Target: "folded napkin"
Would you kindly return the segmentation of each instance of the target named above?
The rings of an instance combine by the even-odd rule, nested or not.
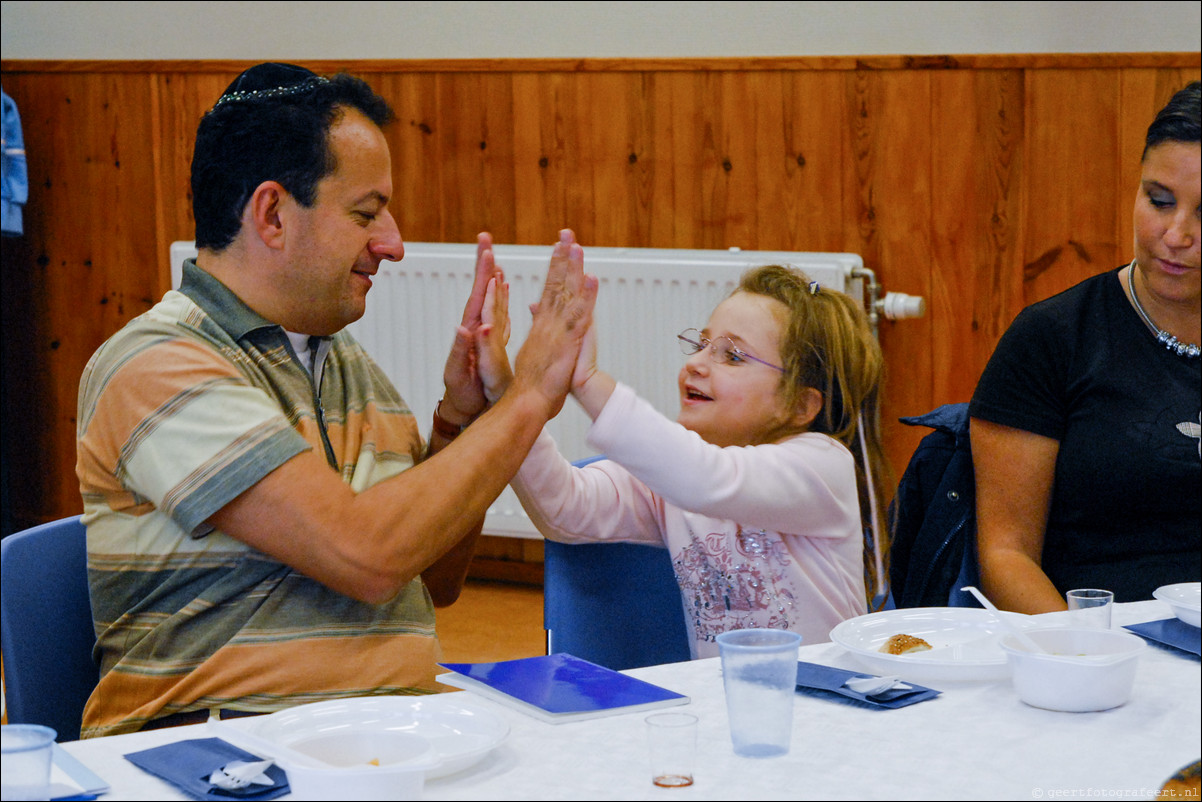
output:
[[[1202,657],[1202,631],[1175,617],[1138,624],[1127,625],[1123,627],[1147,639],[1176,648]]]
[[[796,683],[799,689],[803,688],[837,694],[875,707],[891,709],[898,708],[935,698],[942,692],[911,683],[899,683],[887,690],[874,694],[867,694],[853,690],[845,685],[847,681],[862,678],[874,678],[873,675],[805,662],[798,661]]]
[[[148,772],[180,788],[195,798],[207,800],[270,800],[289,792],[290,788],[285,772],[277,766],[268,767],[265,773],[273,782],[271,786],[254,785],[238,790],[224,790],[213,785],[209,778],[221,768],[235,761],[259,761],[261,758],[236,747],[219,738],[205,738],[181,741],[125,755],[126,759]]]

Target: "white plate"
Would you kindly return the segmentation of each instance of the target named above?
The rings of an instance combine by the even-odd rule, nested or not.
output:
[[[855,655],[857,659],[879,674],[897,676],[917,682],[959,680],[999,680],[1009,678],[1009,668],[1005,654],[997,643],[1007,630],[995,620],[991,611],[977,608],[906,608],[869,614],[842,622],[830,632],[831,640]],[[903,655],[893,655],[880,652],[880,648],[891,636],[904,633],[924,639],[932,646],[932,650]],[[1022,629],[1036,625],[1024,614],[1003,613]]]
[[[1175,615],[1182,621],[1194,627],[1199,627],[1202,622],[1202,583],[1195,582],[1191,583],[1181,583],[1163,586],[1154,591],[1153,597],[1170,605]]]
[[[265,739],[285,745],[346,729],[404,731],[426,738],[441,759],[440,764],[426,773],[427,780],[442,777],[461,771],[477,763],[506,739],[509,732],[508,723],[489,712],[468,707],[460,702],[461,694],[437,694],[425,696],[397,696],[363,697],[302,705],[255,719],[252,732]]]

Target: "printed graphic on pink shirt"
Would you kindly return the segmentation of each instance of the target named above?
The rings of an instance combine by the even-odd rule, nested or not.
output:
[[[794,609],[794,597],[782,579],[789,557],[780,536],[763,531],[745,532],[740,527],[733,536],[729,533],[711,533],[702,538],[690,533],[691,543],[676,556],[673,567],[685,601],[687,615],[699,640],[714,642],[716,635],[729,630],[754,627],[789,629],[793,623],[790,617]]]

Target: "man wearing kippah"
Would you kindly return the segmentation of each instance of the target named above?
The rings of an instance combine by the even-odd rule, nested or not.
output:
[[[480,235],[476,279],[444,371],[445,389],[426,442],[402,397],[345,328],[364,314],[366,296],[381,260],[401,260],[404,244],[387,204],[392,193],[391,157],[382,129],[393,116],[386,102],[350,75],[323,77],[291,64],[260,64],[239,76],[200,122],[191,172],[198,258],[185,264],[182,285],[103,344],[86,367],[80,384],[77,464],[88,532],[89,576],[102,676],[84,712],[83,738],[283,709],[297,704],[351,696],[436,693],[434,607],[457,599],[487,509],[516,471],[539,431],[564,400],[597,289],[569,232],[561,232],[529,337],[517,357],[515,383],[497,403],[487,406],[473,352],[485,329],[480,316],[489,282],[501,282],[488,235]]]

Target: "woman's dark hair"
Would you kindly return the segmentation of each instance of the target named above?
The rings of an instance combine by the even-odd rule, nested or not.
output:
[[[247,70],[232,83],[199,123],[191,169],[191,184],[196,247],[221,251],[234,241],[241,227],[242,213],[255,188],[265,181],[277,181],[303,206],[313,205],[318,183],[338,167],[329,146],[329,130],[348,108],[356,109],[381,128],[393,119],[391,107],[362,80],[345,74],[325,78],[299,66],[267,62]]]
[[[1194,81],[1173,95],[1169,102],[1157,115],[1148,129],[1143,157],[1154,147],[1164,142],[1202,142],[1202,82]]]

